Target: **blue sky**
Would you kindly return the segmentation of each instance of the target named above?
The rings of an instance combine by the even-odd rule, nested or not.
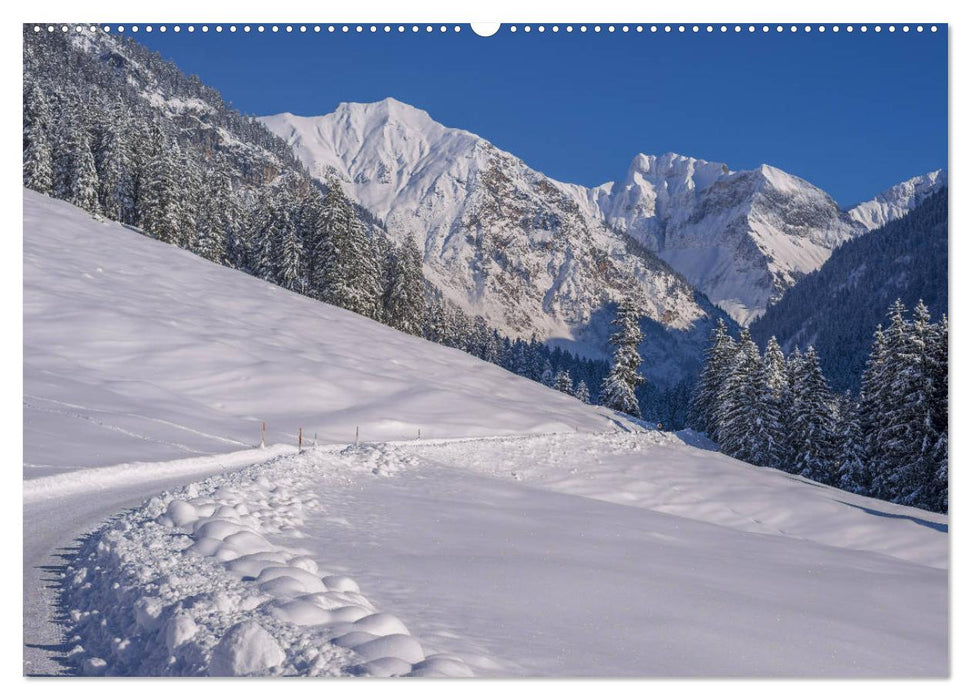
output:
[[[623,177],[634,154],[673,152],[726,163],[734,170],[769,163],[815,183],[845,206],[867,198],[897,182],[947,164],[947,37],[944,25],[937,32],[797,33],[624,33],[509,32],[506,27],[490,38],[478,37],[465,25],[461,33],[403,33],[283,33],[140,33],[136,38],[216,88],[242,112],[261,115],[287,111],[303,115],[327,114],[343,101],[368,102],[390,96],[427,110],[438,122],[477,133],[555,179],[591,186]]]

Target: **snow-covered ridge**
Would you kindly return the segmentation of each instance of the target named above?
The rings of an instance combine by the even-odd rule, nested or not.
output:
[[[268,461],[232,474],[213,478],[155,498],[106,526],[89,541],[68,568],[67,598],[75,637],[68,658],[78,671],[87,675],[273,675],[472,676],[470,668],[455,655],[428,652],[396,616],[377,610],[350,576],[327,571],[305,552],[273,542],[279,537],[297,538],[305,515],[320,506],[309,484],[323,479],[378,478],[408,465],[408,460],[387,448],[351,447],[342,452],[317,450]]]
[[[573,256],[589,244],[616,251],[611,232],[619,230],[662,259],[743,325],[749,323],[802,276],[818,268],[838,244],[903,214],[919,202],[920,194],[939,186],[942,178],[931,173],[844,213],[828,194],[802,179],[766,164],[748,171],[732,171],[727,165],[672,153],[635,156],[624,179],[592,188],[558,182],[530,169],[521,160],[467,131],[441,126],[424,111],[390,98],[373,104],[343,103],[330,115],[300,118],[287,113],[261,118],[266,127],[290,143],[300,159],[316,177],[339,176],[356,199],[387,221],[393,233],[414,234],[425,243],[426,272],[452,298],[515,333],[527,328],[549,336],[579,325],[576,318],[548,304],[512,319],[499,310],[509,304],[482,282],[489,272],[463,277],[457,270],[475,266],[480,258],[468,249],[481,248],[481,211],[476,193],[500,176],[514,186],[506,191],[507,199],[529,201],[528,210],[488,219],[505,233],[503,249],[514,235],[537,235],[523,220],[562,215],[570,209],[548,203],[563,196],[578,207],[585,228],[596,233],[593,239],[574,237],[566,243]],[[560,268],[556,281],[504,266],[504,286],[525,283],[542,291],[568,283],[582,299],[581,308],[596,303],[585,272],[573,265]],[[655,300],[666,293],[660,285],[644,285],[651,317],[678,328],[699,316],[684,299],[673,308]],[[601,231],[599,222],[606,222],[611,231]]]
[[[900,218],[915,208],[929,196],[947,184],[947,171],[937,170],[910,179],[896,185],[881,193],[871,200],[863,202],[848,210],[849,217],[863,225],[868,230],[875,230],[889,222]]]

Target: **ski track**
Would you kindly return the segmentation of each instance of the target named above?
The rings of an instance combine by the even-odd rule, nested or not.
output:
[[[536,488],[552,499],[576,498],[580,508],[634,508],[618,512],[628,519],[640,511],[667,524],[685,518],[718,531],[806,543],[812,553],[860,550],[864,569],[903,566],[909,576],[947,566],[947,535],[918,524],[940,522],[946,533],[946,518],[881,503],[719,457],[755,483],[755,499],[744,493],[722,498],[720,507],[705,506],[706,491],[683,498],[708,477],[706,464],[691,459],[713,459],[711,451],[689,447],[673,434],[614,432],[397,441],[377,444],[313,446],[301,454],[279,446],[271,459],[161,495],[101,529],[68,564],[65,600],[71,601],[72,639],[58,647],[66,672],[188,675],[230,673],[321,675],[573,675],[558,651],[536,638],[534,658],[509,656],[495,640],[492,617],[451,618],[448,614],[469,614],[451,592],[437,609],[434,581],[397,580],[393,561],[360,559],[360,573],[333,556],[342,550],[353,561],[359,551],[383,551],[388,533],[406,530],[379,504],[420,497],[434,483],[491,492],[493,482],[513,499]],[[53,494],[77,501],[93,491],[120,491],[107,508],[122,507],[157,490],[179,482],[174,473],[225,470],[230,460],[215,469],[214,458],[195,458],[138,469],[125,465],[32,480],[25,485],[25,511],[44,505],[54,511]],[[762,490],[781,483],[807,501],[814,519],[820,507],[853,521],[825,531],[791,516],[784,524],[765,516]],[[264,570],[289,566],[300,585],[269,589]],[[248,554],[224,542],[240,532],[254,532],[263,542]],[[643,661],[642,673],[684,672],[683,661],[673,656],[659,672],[657,660]],[[388,657],[375,657],[367,645],[390,634]],[[687,468],[698,470],[681,485],[670,481],[669,471]],[[597,665],[623,676],[631,671],[606,656]],[[663,467],[671,447],[683,451],[685,463]],[[233,575],[234,561],[248,557],[259,561],[244,567],[249,576]],[[58,672],[50,666],[25,659],[25,672]],[[892,511],[887,519],[863,512],[864,504]],[[262,666],[242,663],[255,643]],[[254,460],[253,450],[236,454],[236,467]],[[130,609],[152,608],[150,619],[131,617]],[[915,662],[912,673],[934,675],[934,668]],[[356,606],[355,613],[332,612],[339,603]],[[224,530],[215,541],[205,535],[206,527]],[[864,657],[862,669],[880,668],[875,660]],[[228,591],[229,598],[216,597],[213,585]],[[592,672],[582,662],[574,670],[584,676]],[[845,674],[847,668],[835,664],[830,673]],[[800,673],[792,663],[778,672]],[[153,570],[132,577],[132,567]],[[735,485],[731,479],[721,489],[730,494]],[[95,574],[87,557],[102,568]],[[25,549],[25,589],[29,582]],[[302,529],[310,521],[311,539]],[[569,500],[556,508],[570,510]]]

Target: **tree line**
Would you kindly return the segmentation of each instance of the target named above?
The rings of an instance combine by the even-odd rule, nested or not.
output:
[[[755,465],[776,468],[860,494],[940,512],[948,511],[948,323],[945,315],[933,323],[924,302],[918,302],[910,316],[899,299],[888,310],[889,324],[877,327],[857,394],[832,392],[820,366],[820,359],[812,345],[803,353],[796,349],[787,357],[772,336],[761,353],[746,329],[735,340],[722,322],[714,330],[704,366],[691,399],[689,424],[715,441],[724,453]]]

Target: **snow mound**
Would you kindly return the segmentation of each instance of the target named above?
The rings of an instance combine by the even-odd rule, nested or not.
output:
[[[305,516],[321,507],[311,483],[322,478],[387,475],[414,463],[390,446],[352,446],[343,451],[320,449],[274,459],[230,474],[217,476],[159,496],[114,521],[90,538],[67,570],[65,599],[74,628],[70,663],[84,675],[197,675],[230,676],[273,675],[470,676],[470,669],[459,657],[429,654],[398,617],[378,610],[362,593],[352,577],[327,570],[303,551],[275,543],[274,538],[299,539]]]

